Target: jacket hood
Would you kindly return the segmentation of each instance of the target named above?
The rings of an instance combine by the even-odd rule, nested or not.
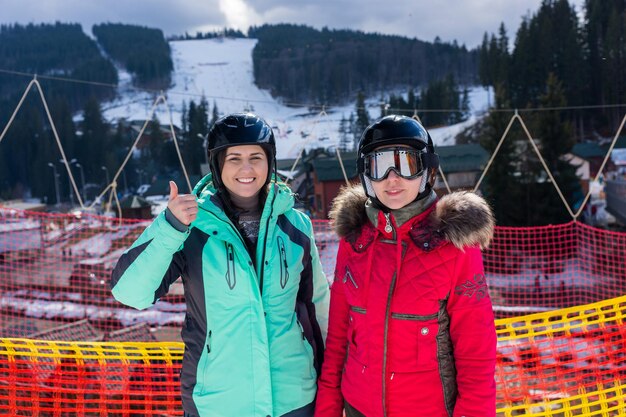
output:
[[[430,229],[429,232],[437,233],[460,249],[469,246],[478,246],[482,249],[487,248],[493,237],[495,222],[491,209],[483,198],[472,192],[461,191],[449,194],[444,196],[436,202],[436,206],[421,225]],[[344,187],[334,201],[329,215],[333,228],[340,238],[346,238],[360,234],[362,227],[369,221],[365,209],[365,204],[368,199],[363,190],[363,186]]]

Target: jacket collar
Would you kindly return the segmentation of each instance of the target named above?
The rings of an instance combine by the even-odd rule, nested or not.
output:
[[[443,196],[440,200],[433,202],[423,211],[422,215],[417,215],[405,221],[411,237],[415,244],[423,248],[432,248],[433,244],[445,241],[449,241],[457,247],[478,246],[483,249],[487,247],[492,239],[495,222],[491,209],[483,198],[474,193],[468,192],[456,192]],[[376,230],[373,222],[369,220],[366,207],[367,198],[361,186],[354,186],[342,189],[338,197],[334,200],[330,215],[333,226],[337,234],[352,244],[359,240],[358,245],[365,247],[369,245],[369,241],[375,237],[368,228]],[[410,205],[405,208],[410,211],[417,208]],[[405,213],[401,213],[400,217],[404,217]]]
[[[425,198],[415,201],[400,209],[389,211],[393,217],[396,226],[401,227],[408,221],[427,212],[429,207],[437,200],[436,192],[433,191]],[[374,202],[369,198],[365,203],[365,209],[368,218],[376,228],[380,229],[379,220],[383,214],[383,210]]]
[[[211,213],[222,220],[228,220],[228,219],[222,207],[220,198],[217,195],[217,190],[212,180],[212,175],[210,172],[197,183],[192,192],[197,197],[199,207],[203,210]],[[269,190],[262,215],[262,219],[269,215],[270,212],[277,216],[286,212],[294,207],[294,197],[289,187],[282,183],[278,183],[272,180],[269,186]]]

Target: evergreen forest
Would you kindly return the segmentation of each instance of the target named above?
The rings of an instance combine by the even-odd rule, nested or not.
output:
[[[107,23],[93,26],[93,33],[109,57],[127,69],[133,75],[133,79],[137,86],[153,89],[167,89],[170,83],[173,64],[169,45],[160,29],[156,29],[131,25]]]
[[[469,51],[455,42],[447,43],[436,39],[433,43],[397,36],[364,33],[350,30],[331,30],[326,28],[319,30],[301,25],[278,24],[250,28],[248,36],[259,39],[253,53],[255,83],[260,87],[267,89],[287,102],[300,103],[312,103],[329,105],[352,102],[360,91],[369,96],[408,86],[421,86],[444,75],[450,74],[464,85],[478,82],[478,51]]]
[[[488,116],[473,128],[473,137],[491,154],[495,152],[512,115],[511,109],[518,109],[555,181],[573,211],[577,210],[584,195],[576,176],[576,166],[565,161],[564,156],[572,151],[575,144],[580,142],[607,143],[617,133],[626,108],[626,3],[622,0],[585,0],[583,21],[579,19],[574,8],[565,0],[544,0],[537,11],[525,17],[512,42],[505,26],[501,25],[497,33],[485,34],[480,49],[479,72],[481,84],[495,88],[495,103]],[[493,205],[498,223],[504,225],[527,225],[558,224],[571,220],[543,165],[530,145],[522,126],[516,122],[512,126],[507,140],[503,143],[485,181],[483,190]]]
[[[585,0],[582,12],[565,0],[543,0],[537,10],[527,13],[518,29],[501,26],[494,32],[486,31],[481,45],[473,49],[440,39],[430,42],[396,36],[286,24],[251,27],[246,34],[234,29],[171,37],[176,40],[215,38],[221,36],[257,38],[253,59],[255,82],[288,105],[332,105],[354,103],[354,111],[342,116],[338,129],[342,150],[351,150],[365,127],[375,118],[392,112],[419,117],[428,128],[457,123],[470,117],[467,87],[479,84],[496,92],[489,112],[457,139],[466,143],[478,143],[490,153],[500,150],[480,189],[493,206],[500,225],[558,224],[571,219],[550,182],[555,181],[574,210],[583,193],[575,175],[576,167],[563,160],[577,142],[605,142],[617,132],[626,107],[626,3],[622,0]],[[101,105],[114,97],[118,80],[116,65],[132,73],[135,88],[164,89],[170,85],[173,65],[169,43],[160,29],[109,23],[93,26],[94,39],[86,35],[79,24],[57,23],[52,24],[0,25],[0,126],[5,127],[30,80],[41,82],[60,139],[77,178],[84,177],[84,183],[98,189],[120,165],[135,137],[132,122],[104,120]],[[0,146],[0,199],[36,197],[56,203],[54,175],[60,178],[59,200],[70,203],[72,198],[64,166],[49,157],[59,153],[38,92],[32,88]],[[176,148],[158,119],[153,119],[145,132],[151,138],[144,146],[141,158],[132,158],[124,174],[125,189],[181,174]],[[177,133],[181,154],[190,175],[200,175],[200,165],[205,162],[204,137],[219,114],[218,104],[203,97],[190,97],[182,110],[183,116]],[[519,123],[513,123],[507,142],[499,143],[515,109],[521,114],[545,161],[539,161]],[[380,103],[380,114],[373,115],[365,111],[367,101]],[[543,164],[547,164],[553,177],[549,178]]]

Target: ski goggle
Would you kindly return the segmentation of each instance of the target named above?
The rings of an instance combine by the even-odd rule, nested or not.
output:
[[[391,148],[382,148],[371,152],[363,157],[364,161],[364,175],[373,181],[381,181],[387,178],[391,169],[399,176],[405,179],[413,179],[423,175],[424,169],[421,156],[422,152],[411,148],[397,147]]]

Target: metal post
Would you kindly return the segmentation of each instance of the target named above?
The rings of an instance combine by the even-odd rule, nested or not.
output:
[[[124,183],[124,193],[125,195],[128,194],[128,188],[126,175],[124,170],[122,170],[123,179]]]
[[[107,186],[111,183],[110,182],[109,172],[106,166],[101,166],[101,169],[105,171],[106,177],[106,184]]]
[[[48,166],[52,168],[53,172],[55,187],[56,202],[56,206],[60,206],[60,196],[58,180],[58,176],[57,172],[56,167],[53,163],[49,162]]]
[[[85,183],[84,170],[81,164],[74,160],[75,161],[75,166],[80,169],[81,177],[81,186],[82,184],[81,191],[83,201],[86,201],[85,190]]]
[[[72,180],[70,176],[70,174],[68,171],[68,193],[69,201],[72,206],[74,205],[73,190],[72,184]],[[61,159],[58,161],[62,164],[64,164],[64,160],[62,159]],[[68,163],[70,164],[73,162],[71,161]]]

